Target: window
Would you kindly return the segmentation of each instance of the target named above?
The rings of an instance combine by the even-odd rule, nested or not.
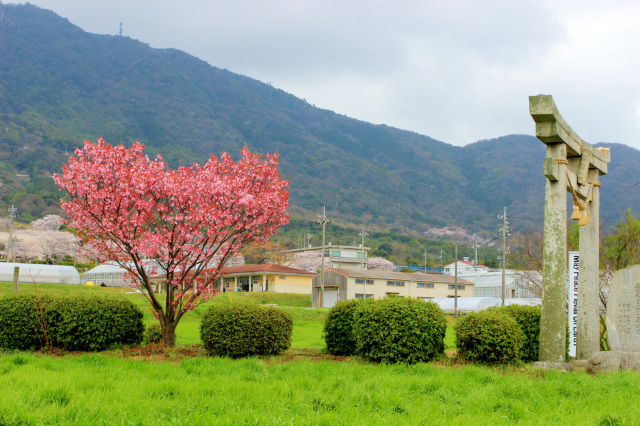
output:
[[[338,250],[331,250],[331,257],[340,257],[340,251]]]
[[[367,299],[375,297],[372,295],[374,294],[360,294],[356,293],[355,295],[356,299],[361,299],[365,298]]]
[[[365,280],[363,279],[357,279],[354,281],[358,284],[364,284],[365,282]]]
[[[417,285],[418,288],[434,288],[434,283],[422,283],[418,282]]]
[[[280,281],[281,280],[285,280],[287,278],[284,276],[279,276]]]
[[[355,256],[359,259],[364,259],[365,257],[365,253],[363,252],[357,252],[357,256]]]
[[[374,280],[370,279],[367,279],[366,282],[366,284],[374,284]]]
[[[454,289],[455,291],[456,286],[453,284],[452,284],[448,285],[449,290],[450,289]],[[465,286],[463,285],[459,285],[457,286],[459,290],[464,290]]]
[[[405,282],[399,281],[387,281],[387,286],[394,286],[403,287],[405,286]]]

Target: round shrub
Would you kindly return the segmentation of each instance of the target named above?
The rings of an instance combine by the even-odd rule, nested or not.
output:
[[[541,313],[541,308],[537,306],[509,305],[500,307],[490,308],[491,311],[504,313],[513,318],[518,324],[523,334],[523,344],[520,357],[524,362],[533,362],[538,360],[539,356],[540,323]]]
[[[152,343],[154,344],[162,342],[162,329],[160,323],[154,322],[146,327],[144,335],[144,341],[147,343]]]
[[[358,305],[354,312],[354,321],[353,330],[356,341],[357,353],[366,359],[374,362],[391,363],[412,363],[430,361],[444,352],[444,338],[446,330],[446,320],[443,312],[436,304],[416,299],[393,297],[372,301],[368,300]]]
[[[356,340],[353,332],[354,312],[360,301],[357,299],[349,299],[337,303],[329,311],[324,324],[324,339],[329,353],[336,355],[352,355],[356,353]]]
[[[17,294],[0,298],[0,347],[5,349],[18,350],[33,350],[45,346],[45,339],[44,334],[47,329],[49,322],[49,308],[51,304],[51,297],[47,296],[36,297],[35,295]]]
[[[290,347],[293,322],[291,315],[283,310],[252,305],[226,305],[210,307],[203,316],[201,324],[200,337],[207,351],[212,355],[226,356],[234,358],[257,355],[274,355],[282,353]]]
[[[54,344],[68,350],[85,351],[97,351],[106,349],[113,345],[119,344],[126,345],[139,344],[142,340],[144,332],[143,315],[140,309],[131,302],[125,299],[110,297],[88,296],[54,298],[52,302],[51,328],[54,338]]]
[[[506,363],[518,359],[521,352],[523,341],[522,331],[515,320],[511,317],[503,313],[493,312],[488,310],[468,314],[457,322],[454,327],[456,335],[456,345],[458,349],[458,356],[462,359],[469,361],[487,363]]]
[[[0,299],[0,347],[8,349],[30,350],[45,347],[45,332],[54,346],[70,350],[103,350],[115,344],[137,344],[141,342],[144,330],[142,321],[143,313],[131,302],[124,299],[93,296],[59,297],[27,295],[11,295]]]

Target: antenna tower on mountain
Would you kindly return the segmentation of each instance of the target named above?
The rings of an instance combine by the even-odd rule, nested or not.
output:
[[[119,25],[119,36],[122,36],[122,28],[123,24],[122,21]]]

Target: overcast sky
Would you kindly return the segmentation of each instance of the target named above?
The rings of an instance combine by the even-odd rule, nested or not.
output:
[[[528,111],[528,95],[552,94],[562,115],[586,142],[620,142],[640,149],[640,2],[611,0],[507,0],[469,1],[282,0],[32,0],[33,4],[52,10],[87,31],[102,34],[117,34],[122,21],[123,34],[158,48],[176,47],[219,67],[269,83],[320,107],[363,120],[410,130],[456,145],[517,133],[534,134],[535,128]]]

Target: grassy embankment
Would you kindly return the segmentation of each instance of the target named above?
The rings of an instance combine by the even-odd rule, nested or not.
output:
[[[574,424],[619,425],[640,423],[640,374],[629,372],[592,376],[582,373],[568,373],[523,367],[488,367],[457,364],[447,361],[409,366],[370,365],[353,358],[340,361],[318,357],[297,357],[290,361],[292,351],[321,346],[322,311],[299,308],[287,308],[295,318],[294,349],[284,356],[235,360],[202,356],[182,358],[178,351],[170,361],[154,362],[143,356],[122,357],[119,351],[58,357],[29,353],[5,354],[0,357],[0,424],[386,424]],[[228,295],[209,302],[188,316],[178,329],[179,343],[196,343],[198,318],[208,304],[229,303]],[[278,295],[233,295],[232,303],[257,303],[306,304],[303,299],[293,295],[285,301]],[[118,293],[121,289],[89,289],[76,286],[39,286],[37,291]],[[119,294],[130,298],[146,310],[147,320],[152,319],[145,300],[137,294]],[[10,285],[0,285],[0,295],[9,293]],[[20,291],[31,291],[25,284]],[[306,349],[311,354],[318,354],[314,349]]]

